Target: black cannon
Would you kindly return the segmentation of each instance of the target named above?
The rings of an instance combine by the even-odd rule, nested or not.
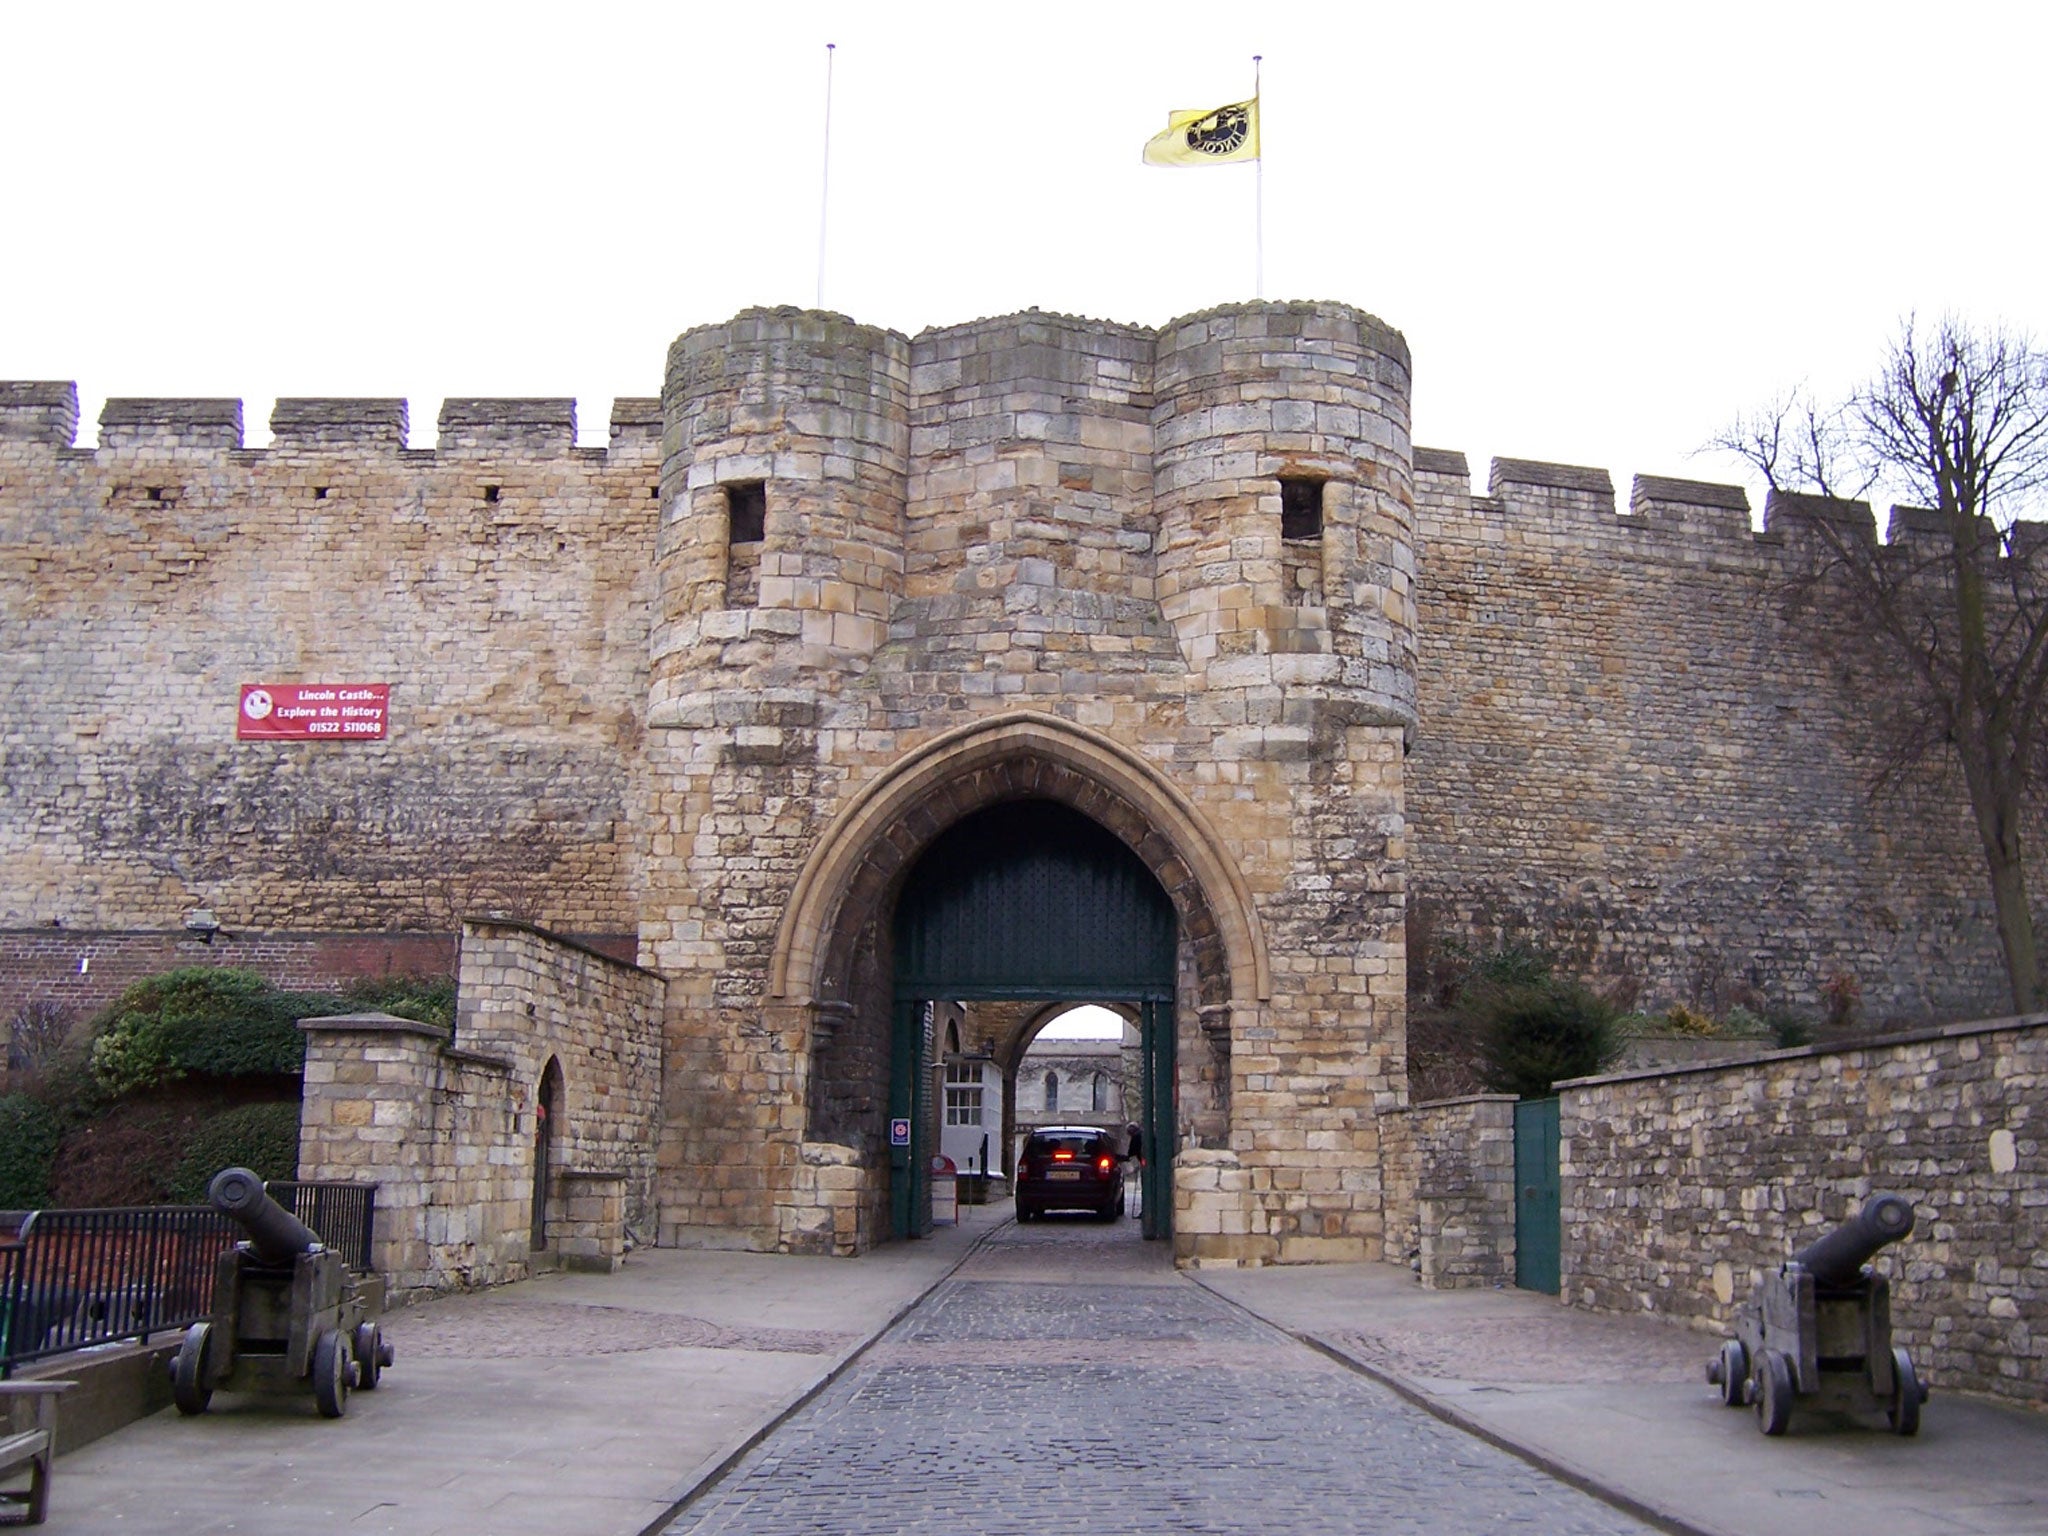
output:
[[[371,1315],[368,1297],[339,1255],[327,1249],[314,1231],[270,1198],[256,1174],[232,1167],[215,1176],[209,1187],[209,1201],[241,1226],[247,1237],[219,1258],[211,1316],[189,1327],[172,1365],[173,1401],[183,1415],[203,1414],[215,1390],[295,1391],[309,1385],[321,1416],[341,1417],[350,1389],[373,1390],[394,1354]]]
[[[1916,1435],[1928,1390],[1918,1378],[1906,1350],[1891,1343],[1889,1281],[1867,1266],[1881,1249],[1910,1235],[1915,1221],[1911,1203],[1896,1194],[1873,1195],[1855,1217],[1794,1254],[1777,1272],[1765,1275],[1736,1321],[1736,1335],[1707,1366],[1707,1377],[1728,1407],[1754,1406],[1762,1433],[1781,1436],[1788,1426],[1794,1398],[1810,1399],[1816,1407],[1847,1409],[1883,1406],[1893,1431],[1902,1436]]]

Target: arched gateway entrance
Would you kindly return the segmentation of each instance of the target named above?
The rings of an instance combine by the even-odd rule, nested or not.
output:
[[[1229,1121],[1231,1037],[1252,1021],[1270,991],[1266,950],[1248,888],[1228,850],[1190,799],[1154,766],[1111,737],[1040,712],[1018,711],[959,728],[923,744],[858,791],[819,838],[785,909],[769,976],[770,1019],[788,1019],[807,1041],[803,1157],[858,1204],[831,1204],[797,1184],[783,1215],[784,1243],[803,1247],[827,1220],[838,1252],[919,1230],[928,1217],[928,1140],[933,1133],[926,1002],[998,998],[1127,1002],[1148,1023],[1144,1094],[1148,1235],[1169,1235],[1173,1203],[1171,1153],[1191,1132],[1208,1145],[1223,1145]],[[892,1122],[908,1120],[908,1145],[891,1146]],[[832,1165],[851,1161],[849,1187]]]
[[[894,984],[890,1104],[892,1127],[890,1184],[892,1236],[914,1236],[929,1225],[929,1137],[936,1122],[929,1096],[934,1054],[931,1030],[934,1003],[985,1000],[1121,1001],[1136,1007],[1140,1016],[1145,1236],[1158,1239],[1171,1233],[1171,1162],[1177,1143],[1174,1035],[1177,927],[1173,905],[1151,872],[1114,834],[1079,812],[1050,800],[1018,800],[990,807],[960,820],[930,846],[907,875],[893,924]]]

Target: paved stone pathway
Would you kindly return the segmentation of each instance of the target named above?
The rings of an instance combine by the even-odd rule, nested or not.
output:
[[[1001,1229],[963,1269],[668,1528],[680,1533],[979,1533],[984,1536],[1088,1536],[1092,1533],[1445,1533],[1519,1529],[1554,1536],[1617,1536],[1649,1528],[1433,1418],[1173,1273],[1159,1247],[1138,1240],[1135,1223],[1049,1222]]]

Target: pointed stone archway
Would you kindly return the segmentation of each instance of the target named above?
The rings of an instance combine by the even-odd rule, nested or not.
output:
[[[1159,1104],[1179,1107],[1181,1138],[1220,1145],[1227,1138],[1231,1036],[1254,1016],[1271,989],[1265,946],[1249,890],[1224,844],[1189,800],[1144,760],[1106,736],[1043,713],[1020,711],[938,737],[869,783],[835,818],[800,876],[777,937],[766,1009],[771,1027],[807,1041],[804,1145],[792,1181],[778,1193],[785,1246],[864,1247],[890,1230],[888,1129],[892,1074],[904,1070],[893,965],[895,906],[911,868],[942,834],[976,812],[1010,801],[1035,800],[1065,806],[1113,835],[1165,893],[1177,932],[1176,997],[1154,1003],[1179,1019],[1176,1049],[1154,1053],[1170,1065],[1153,1089]]]

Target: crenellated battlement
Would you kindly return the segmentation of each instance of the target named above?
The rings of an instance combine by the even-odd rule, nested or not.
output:
[[[100,447],[111,452],[138,449],[214,451],[240,449],[243,445],[243,411],[240,399],[216,398],[108,398],[100,414]]]
[[[0,382],[0,442],[16,441],[68,448],[75,440],[79,418],[78,394],[75,382]]]
[[[1613,478],[1604,468],[1515,458],[1492,460],[1486,496],[1473,495],[1468,461],[1461,452],[1418,447],[1415,451],[1418,515],[1425,545],[1440,539],[1537,540],[1550,550],[1577,548],[1592,556],[1629,560],[1662,559],[1680,563],[1775,560],[1784,540],[1782,526],[1759,531],[1752,525],[1749,495],[1742,486],[1657,475],[1634,476],[1626,511],[1618,507]]]
[[[279,397],[269,419],[272,441],[266,450],[245,445],[244,402],[238,398],[109,397],[99,415],[98,453],[257,454],[343,454],[353,450],[380,456],[406,451],[410,424],[409,401],[399,397],[343,398]],[[445,399],[437,416],[438,443],[424,453],[468,457],[501,454],[524,458],[572,455],[576,449],[577,403],[573,398],[461,398]],[[77,444],[80,415],[77,385],[71,381],[0,381],[0,445],[29,445],[76,453],[95,452]],[[658,446],[661,429],[660,401],[651,397],[618,397],[611,403],[610,449],[640,460]]]
[[[396,452],[406,447],[409,424],[408,402],[402,398],[279,398],[270,417],[273,447],[288,450],[316,450],[358,445]]]

